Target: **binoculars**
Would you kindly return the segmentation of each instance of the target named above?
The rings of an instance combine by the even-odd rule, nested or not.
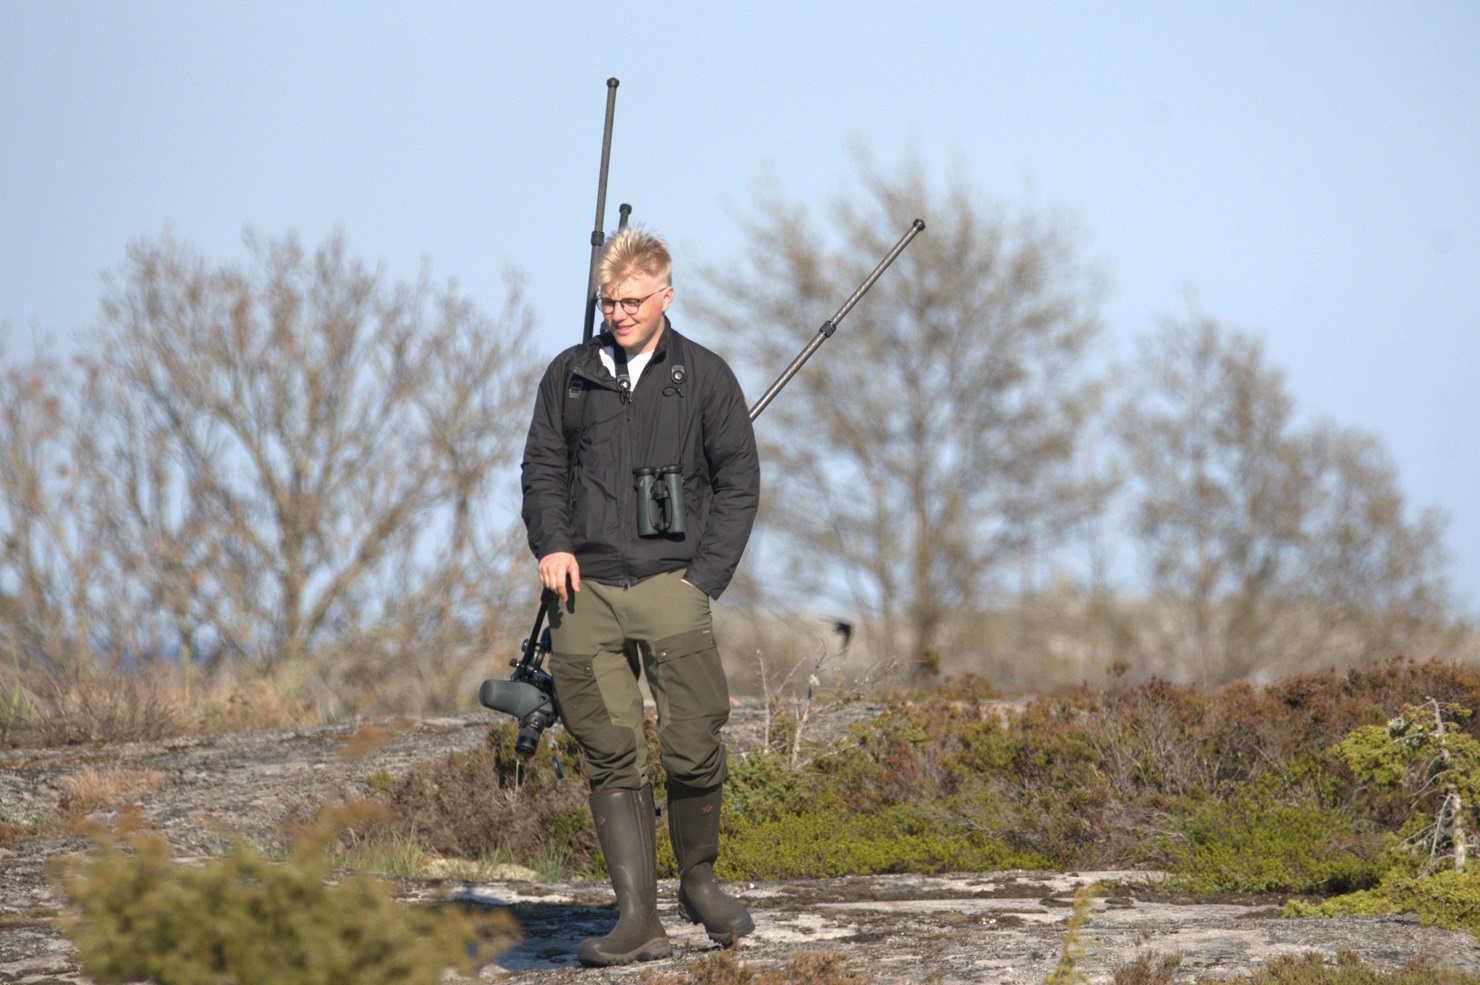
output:
[[[633,470],[637,495],[637,519],[639,536],[648,537],[683,534],[686,530],[686,509],[684,497],[682,469],[680,465],[670,465],[659,468],[640,467]]]

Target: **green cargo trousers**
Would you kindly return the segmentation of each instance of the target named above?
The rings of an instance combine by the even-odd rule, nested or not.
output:
[[[647,749],[639,674],[644,669],[657,707],[660,761],[670,778],[690,787],[718,787],[727,776],[727,758],[720,732],[729,717],[729,691],[713,632],[709,598],[702,591],[682,581],[683,570],[654,576],[624,588],[583,580],[580,592],[552,606],[550,670],[555,684],[563,724],[583,746],[586,775],[592,794],[614,789],[638,790],[646,783]]]

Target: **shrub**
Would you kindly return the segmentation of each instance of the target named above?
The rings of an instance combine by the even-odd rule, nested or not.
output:
[[[1318,903],[1294,901],[1286,905],[1286,916],[1321,916],[1413,913],[1424,923],[1452,930],[1461,930],[1480,935],[1480,875],[1452,870],[1445,870],[1428,876],[1419,876],[1397,871],[1389,872],[1377,887],[1348,894]]]
[[[1012,850],[996,839],[929,810],[899,804],[868,813],[857,813],[834,802],[819,805],[817,809],[757,823],[732,825],[715,870],[722,879],[814,878],[908,872],[927,873],[1044,867],[1048,859]]]
[[[1432,699],[1421,706],[1406,703],[1401,714],[1382,726],[1361,726],[1335,747],[1333,753],[1363,781],[1408,794],[1414,815],[1405,826],[1405,836],[1398,850],[1408,856],[1406,860],[1423,876],[1445,866],[1464,868],[1480,802],[1480,743],[1457,723],[1472,716],[1469,709],[1442,705]]]
[[[1012,865],[1056,868],[1159,867],[1196,878],[1199,888],[1339,893],[1374,886],[1392,862],[1384,853],[1384,834],[1401,830],[1413,813],[1408,796],[1361,781],[1332,751],[1350,730],[1387,721],[1427,686],[1446,696],[1480,695],[1480,679],[1467,670],[1393,660],[1376,668],[1299,676],[1262,689],[1237,684],[1209,694],[1158,680],[1014,702],[962,698],[985,690],[978,685],[895,694],[878,714],[799,763],[774,750],[734,750],[726,793],[721,866],[730,877],[788,877],[855,872],[938,871]],[[476,859],[493,853],[515,860],[548,859],[557,843],[568,844],[568,874],[605,874],[579,781],[557,782],[549,767],[550,747],[578,771],[580,749],[558,728],[534,764],[522,764],[512,752],[513,723],[492,728],[486,748],[418,768],[400,781],[378,781],[396,815],[395,832],[419,839],[438,852]],[[660,805],[664,782],[652,734],[648,735],[652,775]],[[660,824],[659,872],[672,874],[671,852]]]
[[[554,854],[562,854],[573,873],[598,874],[601,870],[599,847],[589,818],[585,786],[579,779],[582,758],[578,743],[561,728],[550,729],[532,760],[524,761],[513,749],[518,726],[511,719],[491,725],[485,743],[476,749],[452,754],[442,761],[418,765],[394,785],[380,782],[389,811],[384,821],[365,829],[365,839],[411,837],[437,853],[467,858],[498,856],[535,868]],[[571,776],[562,781],[555,772],[556,757]]]
[[[13,679],[11,695],[0,706],[0,739],[10,746],[59,746],[92,742],[145,741],[189,733],[193,724],[185,697],[171,673],[154,671],[121,672],[82,668],[54,674],[36,672],[23,682],[19,674]]]
[[[1251,789],[1248,796],[1200,806],[1189,821],[1188,838],[1174,853],[1176,870],[1187,875],[1194,891],[1230,890],[1256,892],[1318,893],[1343,892],[1374,884],[1381,874],[1380,840],[1359,840],[1352,821],[1331,810],[1272,802],[1267,792]]]
[[[1386,720],[1429,687],[1447,696],[1480,695],[1480,679],[1471,671],[1442,664],[1392,660],[1376,667],[1298,676],[1260,690],[1240,683],[1207,695],[1162,681],[1032,699],[1008,719],[917,694],[911,706],[896,705],[867,726],[856,747],[816,764],[862,806],[890,802],[929,803],[1000,835],[1013,849],[1049,857],[1058,868],[1150,863],[1228,882],[1219,888],[1303,886],[1339,891],[1374,884],[1383,870],[1381,832],[1399,827],[1411,812],[1400,796],[1357,780],[1330,752],[1348,729]],[[1170,824],[1197,838],[1177,842],[1158,835]],[[1210,859],[1213,831],[1231,839]]]
[[[1302,955],[1284,955],[1273,958],[1261,969],[1251,974],[1217,979],[1219,985],[1480,985],[1480,976],[1443,966],[1426,956],[1419,956],[1392,970],[1383,970],[1363,962],[1351,952],[1339,952],[1335,967],[1327,965],[1320,954],[1312,952]]]
[[[1182,961],[1181,953],[1164,954],[1148,950],[1140,950],[1133,958],[1116,964],[1113,970],[1112,985],[1172,985],[1174,976]]]
[[[190,867],[173,863],[167,841],[157,833],[135,832],[122,838],[99,836],[95,857],[71,860],[62,870],[62,885],[72,908],[65,929],[79,950],[82,974],[104,984],[149,980],[158,985],[197,985],[206,981],[232,985],[381,985],[435,985],[448,967],[473,965],[481,953],[512,944],[512,932],[504,914],[477,919],[453,907],[408,907],[395,902],[386,883],[360,874],[330,885],[326,848],[332,824],[327,820],[298,842],[287,864],[272,863],[243,843],[225,858]]]
[[[0,747],[54,747],[99,742],[152,741],[175,737],[323,723],[325,718],[308,703],[290,694],[298,689],[293,682],[264,675],[235,681],[225,672],[203,681],[174,664],[160,662],[137,668],[78,667],[54,672],[37,667],[8,669],[0,675]]]
[[[732,818],[742,818],[749,822],[778,818],[788,812],[795,796],[800,771],[790,766],[780,754],[773,752],[762,752],[741,756],[731,757],[724,795],[724,811]]]
[[[1249,712],[1263,722],[1259,746],[1284,758],[1292,750],[1308,751],[1327,748],[1362,725],[1380,724],[1398,714],[1403,705],[1433,698],[1441,704],[1480,709],[1480,674],[1475,669],[1436,660],[1421,662],[1397,658],[1338,674],[1333,671],[1284,678],[1271,683],[1250,706]],[[1480,735],[1480,724],[1472,721],[1465,728],[1471,734]]]

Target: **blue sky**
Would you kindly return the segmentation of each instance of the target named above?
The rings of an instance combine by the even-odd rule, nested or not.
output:
[[[499,308],[505,265],[522,270],[539,319],[535,347],[547,355],[579,337],[607,77],[619,77],[607,226],[624,200],[675,246],[679,320],[685,269],[735,256],[754,187],[769,176],[787,197],[822,209],[852,182],[851,142],[862,142],[887,167],[917,154],[942,181],[956,169],[1011,208],[1067,215],[1080,226],[1084,256],[1107,274],[1106,325],[1116,346],[1195,308],[1264,340],[1303,412],[1378,434],[1395,458],[1411,505],[1447,510],[1455,579],[1469,611],[1480,613],[1480,22],[1476,2],[1160,2],[693,4],[134,3],[0,0],[0,329],[13,356],[40,339],[66,340],[95,321],[103,273],[120,264],[129,241],[170,231],[214,260],[240,260],[244,228],[276,237],[292,229],[311,245],[342,229],[352,252],[408,280],[426,263],[437,280],[452,277],[488,312]],[[816,328],[798,325],[798,349]]]

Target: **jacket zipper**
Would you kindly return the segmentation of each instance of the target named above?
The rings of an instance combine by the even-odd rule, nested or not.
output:
[[[636,445],[634,412],[635,398],[630,379],[625,373],[618,380],[619,397],[624,407],[626,420],[625,437],[626,449],[624,466],[626,474],[625,488],[630,507],[627,514],[635,525],[636,519],[637,502],[633,472],[634,450]],[[622,559],[622,591],[628,591],[632,583],[630,572],[630,561],[625,546],[621,549]],[[625,536],[620,539],[619,543],[625,545],[626,541]]]

